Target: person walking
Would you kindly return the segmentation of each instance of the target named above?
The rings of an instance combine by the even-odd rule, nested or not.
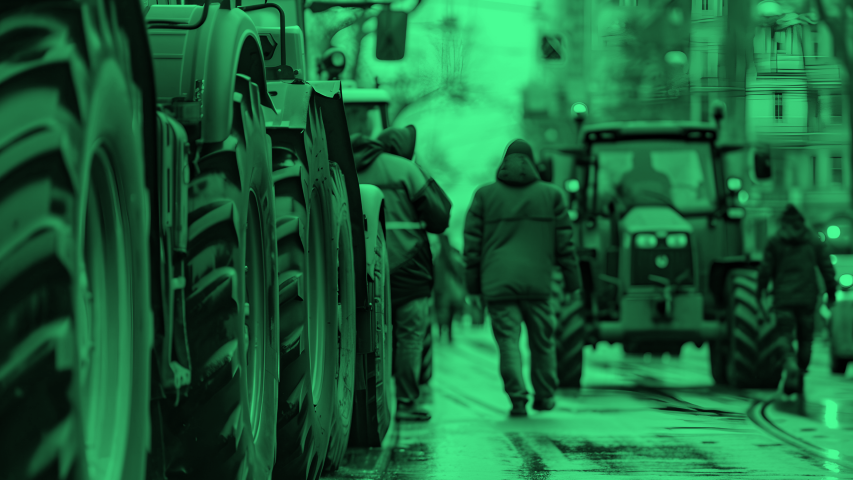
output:
[[[465,280],[465,264],[461,253],[451,245],[447,235],[443,234],[438,237],[440,247],[435,259],[435,270],[436,284],[434,288],[434,302],[436,322],[439,327],[439,338],[441,338],[446,330],[449,343],[452,342],[452,325],[454,321],[461,318],[465,312],[465,299],[466,295]]]
[[[390,269],[393,332],[395,339],[394,361],[398,403],[397,418],[401,420],[429,420],[431,415],[418,404],[422,349],[428,321],[428,306],[433,284],[433,267],[427,232],[441,234],[448,228],[451,205],[450,200],[431,176],[417,164],[401,156],[385,152],[383,144],[357,132],[351,138],[356,167],[360,183],[375,185],[381,189],[385,197],[386,232]]]
[[[820,273],[825,284],[830,309],[835,302],[836,283],[834,270],[826,247],[814,232],[805,225],[805,219],[795,206],[789,204],[781,216],[781,225],[778,231],[767,243],[759,270],[758,280],[759,302],[762,306],[769,282],[773,282],[773,305],[781,335],[784,339],[785,356],[784,393],[797,393],[801,397],[804,390],[803,377],[809,365],[814,331],[814,320],[820,294],[816,268]],[[795,337],[798,342],[798,352],[794,352],[792,343]]]
[[[531,375],[534,392],[533,409],[550,411],[555,405],[554,395],[558,384],[554,334],[556,327],[556,317],[550,306],[552,271],[558,265],[564,277],[566,293],[573,293],[580,288],[576,253],[571,240],[572,232],[566,195],[556,186],[540,180],[530,145],[520,138],[509,143],[505,150],[496,181],[477,190],[466,218],[464,253],[466,265],[466,282],[469,293],[482,295],[492,321],[493,331],[500,351],[500,373],[512,405],[511,416],[527,416],[528,393],[524,386],[519,344],[522,321],[527,327],[532,357]]]

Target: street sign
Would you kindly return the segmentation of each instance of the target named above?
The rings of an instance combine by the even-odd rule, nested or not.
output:
[[[562,60],[565,55],[564,46],[565,44],[565,40],[562,35],[542,35],[541,52],[545,60]]]

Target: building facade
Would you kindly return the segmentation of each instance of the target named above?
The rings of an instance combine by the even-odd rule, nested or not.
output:
[[[747,95],[749,128],[757,141],[771,145],[773,150],[774,177],[772,181],[753,186],[749,206],[751,221],[755,223],[756,245],[759,249],[778,227],[776,217],[788,202],[797,205],[835,253],[850,252],[852,219],[850,210],[851,160],[848,153],[849,129],[845,125],[850,120],[842,88],[842,70],[834,56],[832,36],[827,27],[808,14],[794,12],[787,15],[788,23],[757,26],[753,44],[753,67],[748,76]]]
[[[733,153],[725,162],[743,178],[744,192],[738,197],[748,212],[745,222],[745,248],[759,251],[778,227],[777,218],[788,202],[797,205],[837,252],[848,250],[853,232],[853,216],[851,212],[851,160],[848,156],[849,134],[847,104],[842,95],[842,71],[834,56],[831,34],[825,25],[795,11],[770,17],[766,24],[755,28],[751,51],[738,52],[746,69],[746,82],[739,92],[730,89],[724,76],[724,63],[729,32],[729,0],[689,0],[688,84],[677,86],[675,94],[687,100],[689,120],[713,122],[711,107],[717,98],[729,105],[745,95],[740,113],[728,116],[721,127],[723,138],[739,138],[771,146],[774,175],[771,180],[757,181],[751,171],[749,152]],[[667,3],[654,0],[623,0],[570,2],[543,0],[540,4],[541,49],[539,71],[525,93],[524,111],[526,132],[536,149],[576,142],[576,129],[568,114],[572,103],[580,101],[589,105],[589,123],[631,119],[647,119],[648,114],[636,106],[645,103],[655,105],[655,93],[634,85],[642,82],[641,74],[624,72],[632,65],[625,54],[626,24],[636,10]],[[674,15],[671,10],[659,14],[660,21],[670,21]],[[767,12],[766,4],[775,0],[756,1],[759,12]],[[667,118],[682,119],[681,110],[671,110]],[[547,47],[545,37],[553,39],[554,54]]]

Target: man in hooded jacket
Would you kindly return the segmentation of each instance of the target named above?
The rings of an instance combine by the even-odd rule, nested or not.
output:
[[[414,158],[416,137],[416,130],[413,125],[409,125],[403,128],[397,128],[393,127],[383,130],[376,139],[383,145],[383,151],[395,155],[411,160]]]
[[[428,306],[433,284],[433,267],[427,232],[441,234],[448,228],[451,205],[450,200],[432,177],[417,164],[404,157],[386,152],[383,144],[357,132],[350,137],[360,183],[375,185],[381,189],[385,197],[387,244],[390,265],[392,318],[395,341],[395,362],[398,405],[397,418],[403,420],[429,420],[430,414],[416,405],[419,395],[419,381],[423,343],[428,324]],[[414,152],[415,130],[411,126],[410,145],[401,146],[400,153]]]
[[[512,404],[511,416],[525,416],[528,397],[522,375],[519,341],[522,321],[527,327],[532,357],[532,382],[534,389],[534,410],[549,410],[555,407],[554,393],[558,385],[554,336],[557,321],[550,305],[552,273],[555,265],[559,266],[565,281],[565,291],[573,293],[580,287],[576,254],[571,240],[572,232],[566,196],[553,184],[541,181],[533,160],[533,153],[529,143],[516,139],[507,146],[495,182],[477,189],[466,219],[464,253],[466,264],[466,281],[469,294],[482,294],[487,306],[500,353],[500,372]]]
[[[438,253],[434,259],[434,289],[433,294],[434,310],[439,329],[440,337],[446,329],[449,340],[452,340],[452,321],[464,313],[465,299],[464,274],[464,262],[459,251],[452,247],[446,234],[438,235]],[[376,139],[383,144],[385,152],[413,160],[416,135],[415,126],[409,125],[404,128],[389,128],[385,130]]]
[[[785,391],[790,393],[803,391],[803,376],[809,364],[814,330],[814,317],[819,298],[819,286],[815,271],[816,266],[824,280],[830,306],[835,302],[836,283],[834,270],[826,247],[812,230],[806,227],[804,218],[794,205],[788,205],[782,215],[780,229],[767,243],[759,270],[758,283],[759,295],[762,299],[769,283],[773,282],[774,309],[776,313],[777,324],[785,341],[786,357],[786,374]],[[792,342],[795,334],[798,341],[798,352],[794,354]]]

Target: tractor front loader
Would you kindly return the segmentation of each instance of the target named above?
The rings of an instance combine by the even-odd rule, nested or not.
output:
[[[558,364],[561,387],[580,387],[583,346],[601,341],[622,342],[627,352],[677,353],[685,342],[710,343],[712,374],[717,383],[748,388],[776,388],[781,374],[781,343],[774,318],[761,317],[757,288],[758,256],[744,252],[741,223],[746,211],[735,202],[742,180],[726,171],[723,154],[743,147],[719,145],[715,126],[699,122],[612,122],[588,126],[581,131],[582,147],[561,149],[568,162],[545,166],[555,183],[564,187],[570,202],[569,214],[574,223],[583,288],[580,296],[559,295]],[[769,177],[769,169],[759,161],[756,165],[759,178]]]
[[[240,1],[124,0],[55,0],[5,3],[0,10],[0,216],[6,228],[0,230],[0,323],[7,334],[0,340],[1,440],[7,459],[0,468],[0,478],[150,479],[171,478],[226,479],[312,479],[339,465],[351,436],[381,443],[391,418],[385,384],[390,380],[390,309],[382,191],[358,184],[338,82],[313,82],[305,78],[302,1],[242,5]]]

